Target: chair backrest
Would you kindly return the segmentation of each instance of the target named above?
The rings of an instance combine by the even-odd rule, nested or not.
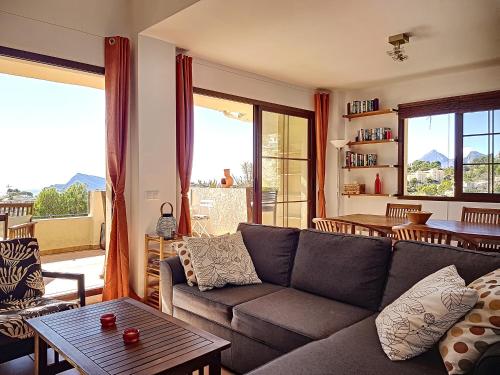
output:
[[[434,228],[430,228],[426,225],[408,224],[403,224],[405,225],[396,226],[392,228],[395,233],[398,240],[409,240],[432,243],[437,244],[445,244],[450,245],[452,236],[451,232],[439,229]]]
[[[356,226],[353,224],[335,220],[333,219],[318,218],[314,218],[313,221],[316,229],[322,231],[327,232],[340,233],[351,234],[355,234]]]
[[[474,223],[478,223],[493,224],[500,225],[500,209],[486,208],[463,207],[462,212],[461,221],[466,222]]]
[[[44,284],[42,275],[40,257],[38,244],[35,238],[21,238],[4,241],[0,241],[0,274],[9,276],[0,278],[0,302],[40,297],[44,295]]]
[[[34,202],[0,202],[0,214],[7,214],[11,217],[22,216],[26,216],[33,215]]]
[[[400,204],[388,203],[386,207],[386,217],[406,218],[406,213],[408,212],[417,211],[421,211],[423,205],[419,204]]]
[[[278,191],[276,190],[268,190],[262,191],[262,195],[261,202],[262,212],[274,212],[274,215],[276,215]],[[247,220],[249,223],[253,221],[253,203],[254,199],[253,194],[253,187],[246,187],[246,196],[247,216]]]

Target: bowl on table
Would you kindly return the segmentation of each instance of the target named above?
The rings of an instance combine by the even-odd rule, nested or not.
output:
[[[414,211],[410,212],[407,212],[406,214],[409,221],[414,224],[418,224],[422,225],[426,223],[431,216],[432,214],[431,212],[421,211]]]

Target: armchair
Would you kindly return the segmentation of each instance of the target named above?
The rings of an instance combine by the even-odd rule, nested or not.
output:
[[[27,319],[76,308],[85,305],[84,275],[42,271],[38,244],[35,238],[20,238],[0,242],[0,363],[33,353],[34,347],[33,332],[26,323]],[[44,282],[43,277],[72,279],[77,280],[79,301],[62,301],[50,298],[44,297]]]
[[[4,232],[3,239],[8,238],[12,239],[17,238],[35,238],[35,228],[36,222],[32,221],[34,202],[0,202],[0,215],[5,216],[7,219],[0,221],[4,221],[3,226]]]

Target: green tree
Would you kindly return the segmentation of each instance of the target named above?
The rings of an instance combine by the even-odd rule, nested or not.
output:
[[[34,215],[37,216],[47,217],[69,215],[83,215],[88,213],[88,192],[86,186],[81,183],[77,183],[70,186],[69,188],[62,192],[58,192],[54,187],[44,188],[37,196],[34,206]]]

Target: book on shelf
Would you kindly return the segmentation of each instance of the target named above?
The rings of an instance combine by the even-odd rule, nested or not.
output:
[[[377,154],[370,153],[368,154],[363,154],[357,153],[350,151],[346,151],[345,158],[345,167],[349,168],[350,167],[355,167],[376,166],[377,164]]]
[[[379,140],[392,139],[392,132],[391,128],[387,127],[381,127],[377,128],[365,129],[360,129],[355,139],[356,142],[361,141],[370,141]]]
[[[359,113],[378,111],[379,109],[379,100],[380,99],[377,98],[370,100],[357,100],[347,103],[347,114],[361,114]]]

